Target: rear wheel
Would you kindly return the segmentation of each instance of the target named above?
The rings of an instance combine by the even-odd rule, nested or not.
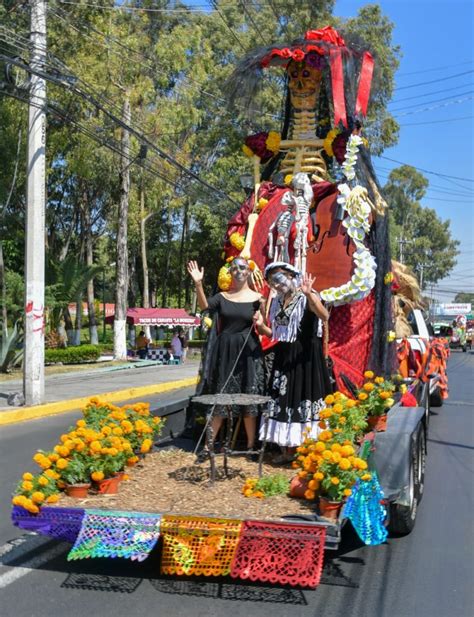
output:
[[[390,518],[388,528],[392,534],[401,535],[406,535],[410,533],[414,527],[417,513],[418,505],[424,490],[425,450],[425,435],[423,427],[420,427],[416,440],[411,445],[409,477],[408,505],[403,505],[395,503],[390,504]]]

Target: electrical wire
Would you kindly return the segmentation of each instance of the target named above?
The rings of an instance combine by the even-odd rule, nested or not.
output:
[[[473,86],[474,84],[472,81],[471,83],[463,84],[449,88],[434,91],[425,93],[421,93],[414,96],[407,97],[400,99],[396,99],[387,103],[390,105],[399,103],[405,101],[417,99],[427,97],[425,96],[430,96],[447,92],[452,92],[459,89]]]
[[[416,126],[434,124],[446,123],[463,120],[470,119],[474,117],[473,115],[469,115],[471,116],[466,116],[446,119],[442,120],[428,121],[424,122],[408,123],[404,123],[398,125],[402,127],[405,126]]]
[[[474,73],[474,69],[468,71],[445,77],[425,82],[421,82],[416,84],[412,84],[407,86],[398,87],[393,90],[398,91],[431,84],[449,80],[465,75]]]
[[[396,112],[412,109],[419,107],[423,105],[430,105],[433,103],[437,103],[445,101],[455,103],[459,101],[458,97],[466,96],[474,93],[472,90],[464,92],[451,96],[438,99],[431,101],[422,102],[415,104],[395,109],[390,110],[390,114],[395,114],[395,117],[400,116],[409,115],[413,113],[418,113],[426,111],[430,111],[444,106],[445,105],[436,105],[432,107],[428,107],[410,112],[399,114]],[[465,100],[470,100],[468,99],[462,99]]]
[[[381,155],[377,158],[379,158],[393,162],[402,165],[407,165],[416,169],[421,172],[429,174],[444,178],[451,178],[457,180],[468,182],[474,182],[474,179],[463,178],[459,177],[432,171],[417,167],[411,164],[397,160]]]

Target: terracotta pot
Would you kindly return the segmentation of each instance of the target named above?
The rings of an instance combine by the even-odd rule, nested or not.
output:
[[[289,493],[290,497],[303,498],[305,492],[308,488],[308,480],[299,478],[300,477],[296,476],[290,481],[290,489]]]
[[[370,416],[367,418],[368,426],[373,430],[378,432],[382,432],[386,431],[387,419],[387,414],[384,414],[380,416]]]
[[[76,498],[83,498],[87,497],[89,488],[91,487],[91,483],[85,483],[79,484],[66,485],[65,490],[66,494],[71,497]]]
[[[319,509],[321,516],[334,521],[338,519],[339,514],[342,507],[343,502],[339,501],[330,501],[327,497],[321,496],[319,498]]]
[[[118,494],[119,485],[122,479],[122,474],[117,474],[112,477],[104,479],[98,482],[97,481],[98,493],[101,494]]]

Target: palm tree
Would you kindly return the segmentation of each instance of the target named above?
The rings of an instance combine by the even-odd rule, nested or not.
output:
[[[74,340],[74,328],[68,306],[72,302],[81,301],[83,293],[88,283],[102,268],[98,265],[87,266],[71,254],[61,261],[50,258],[48,261],[46,277],[47,284],[46,293],[47,298],[46,303],[49,310],[49,324],[52,331],[59,331],[61,318],[64,319],[67,338],[70,343]]]

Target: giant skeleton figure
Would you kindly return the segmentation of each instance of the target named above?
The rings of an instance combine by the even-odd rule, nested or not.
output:
[[[288,91],[285,116],[278,154],[268,162],[262,173],[256,171],[256,191],[229,222],[227,238],[236,232],[245,236],[245,252],[262,271],[272,261],[284,261],[315,277],[315,287],[331,308],[330,349],[337,365],[335,370],[339,388],[343,385],[339,379],[343,369],[353,382],[360,383],[367,366],[381,372],[391,371],[391,361],[384,334],[391,328],[390,289],[383,285],[384,274],[390,270],[386,205],[381,196],[368,152],[362,147],[358,134],[367,109],[374,65],[371,54],[357,45],[349,44],[330,26],[319,30],[309,30],[305,37],[290,44],[257,49],[241,61],[228,84],[231,101],[239,100],[239,105],[247,106],[255,118],[254,104],[263,69],[279,67],[286,71]],[[328,116],[332,116],[333,126],[340,131],[332,143],[332,151],[342,168],[337,168],[328,154],[325,138],[331,128]],[[336,184],[330,181],[329,164],[332,176],[343,170],[347,177]],[[227,257],[239,253],[227,240],[224,248]],[[257,215],[256,204],[263,198],[267,203]],[[348,343],[357,348],[357,357],[350,357]]]

